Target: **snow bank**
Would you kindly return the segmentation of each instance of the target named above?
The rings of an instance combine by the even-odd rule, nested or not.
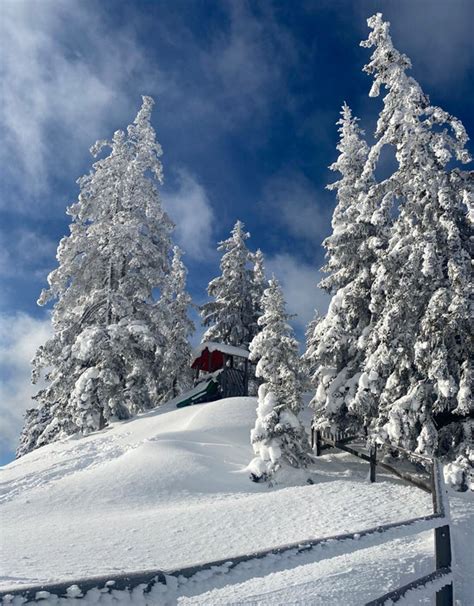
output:
[[[0,516],[2,520],[2,548],[0,556],[0,588],[5,589],[20,585],[76,579],[87,576],[150,569],[173,569],[312,538],[353,531],[430,513],[430,497],[382,474],[376,485],[367,484],[367,466],[346,455],[327,455],[319,459],[312,470],[313,486],[281,484],[271,489],[251,482],[245,469],[253,455],[249,437],[255,418],[256,399],[252,398],[233,398],[177,410],[171,404],[80,439],[73,437],[36,450],[0,470]]]

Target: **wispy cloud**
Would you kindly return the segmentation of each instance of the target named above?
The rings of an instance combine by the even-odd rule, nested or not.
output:
[[[107,23],[97,3],[44,0],[40,2],[18,0],[2,3],[0,25],[1,48],[0,65],[2,76],[2,110],[0,116],[0,124],[5,133],[0,159],[12,183],[38,196],[36,204],[22,209],[32,213],[45,210],[46,202],[42,204],[39,195],[47,190],[47,183],[82,158],[86,157],[88,148],[97,138],[109,136],[122,122],[121,118],[136,106],[140,91],[136,92],[131,100],[129,83],[144,75],[144,56],[133,34],[125,30],[115,30],[113,36],[109,35]]]
[[[87,149],[99,138],[109,138],[117,128],[122,128],[132,119],[142,93],[154,95],[158,100],[155,120],[160,133],[173,134],[173,152],[186,153],[186,147],[194,149],[202,142],[231,131],[237,133],[245,122],[259,117],[260,131],[253,134],[253,145],[261,137],[266,138],[265,118],[269,116],[276,101],[290,104],[291,96],[286,85],[287,74],[298,64],[298,44],[291,32],[277,20],[271,3],[224,2],[220,8],[226,27],[210,29],[206,43],[188,27],[184,12],[162,10],[154,25],[158,42],[151,52],[141,34],[145,27],[146,14],[130,10],[130,18],[112,22],[101,5],[95,2],[17,0],[2,3],[0,68],[3,94],[0,125],[5,134],[0,159],[10,186],[29,195],[15,197],[15,211],[35,215],[58,213],[70,200],[61,199],[56,180],[72,184],[92,163]],[[4,196],[3,208],[12,208],[11,198]]]
[[[271,2],[250,3],[245,0],[231,0],[221,2],[218,9],[222,20],[217,29],[209,22],[205,40],[197,33],[190,29],[185,10],[156,21],[156,33],[165,51],[175,58],[171,66],[163,59],[163,72],[165,76],[165,93],[163,103],[174,110],[169,112],[169,120],[192,130],[198,129],[207,138],[218,136],[225,132],[233,132],[249,121],[255,122],[256,115],[263,122],[271,113],[277,101],[286,105],[291,103],[291,94],[286,85],[288,73],[298,64],[300,50],[297,40],[287,27],[276,19],[275,8]],[[259,133],[253,132],[254,144]]]
[[[36,392],[39,387],[31,385],[30,376],[31,369],[30,362],[38,347],[50,336],[51,326],[49,319],[37,319],[23,313],[7,315],[0,315],[0,417],[2,419],[0,437],[0,459],[8,458],[9,454],[16,448],[23,421],[23,416],[26,409],[34,406],[35,402],[31,398]]]
[[[320,192],[316,188],[305,175],[297,171],[284,171],[272,177],[267,183],[263,191],[262,212],[271,216],[272,220],[286,228],[292,236],[306,239],[317,245],[330,231],[331,210],[328,206],[328,195]]]
[[[57,245],[50,237],[33,230],[25,228],[15,228],[7,230],[5,229],[0,229],[0,278],[4,278],[26,276],[35,276],[44,279],[55,263],[54,259]]]
[[[256,112],[266,112],[275,100],[275,95],[282,92],[288,69],[297,62],[298,48],[296,40],[284,26],[277,21],[271,4],[263,2],[256,4],[234,1],[228,3],[229,31],[216,37],[210,51],[203,58],[209,74],[216,79],[220,89],[219,102],[223,105],[232,106],[233,111],[252,115]]]
[[[193,258],[199,260],[207,260],[215,255],[214,246],[212,242],[212,234],[215,217],[205,189],[194,176],[185,169],[181,168],[176,173],[176,188],[171,191],[165,190],[163,197],[164,206],[176,225],[175,237],[181,247]]]
[[[428,3],[408,0],[401,0],[395,3],[388,3],[382,7],[383,17],[391,22],[391,32],[395,46],[412,58],[414,77],[437,88],[455,83],[457,88],[472,85],[466,77],[466,72],[474,68],[474,38],[472,34],[472,24],[474,20],[474,3],[470,0],[457,0],[453,3],[442,0],[432,0]],[[373,5],[369,7],[367,2],[361,2],[356,9],[361,17],[360,22],[365,24],[365,19],[375,12]],[[368,28],[363,28],[362,38],[367,38]]]
[[[329,300],[328,295],[316,286],[321,278],[319,270],[308,264],[303,262],[295,256],[288,254],[278,254],[266,260],[267,276],[274,275],[281,283],[287,303],[287,307],[290,314],[297,314],[292,323],[300,330],[304,330],[309,322],[313,317],[316,309],[322,314],[326,313]]]

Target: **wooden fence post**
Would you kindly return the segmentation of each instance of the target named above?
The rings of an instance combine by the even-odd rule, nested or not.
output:
[[[248,391],[249,377],[249,366],[248,359],[245,359],[244,366],[244,396],[248,396],[249,395]]]
[[[319,457],[321,453],[321,433],[319,429],[316,429],[315,432],[314,437],[315,435],[314,442],[314,451],[316,456]]]
[[[377,449],[377,445],[375,444],[370,447],[369,455],[370,453],[370,482],[373,483],[376,481],[376,463]]]
[[[451,550],[450,531],[449,524],[435,529],[435,547],[436,569],[447,568],[451,568]],[[451,582],[436,593],[436,606],[453,606],[453,587]]]
[[[450,532],[449,523],[434,530],[435,536],[435,556],[436,570],[443,569],[451,569],[452,559]],[[438,461],[434,458],[432,468],[432,488],[434,512],[443,516],[447,515],[447,505],[445,499],[445,489]],[[436,593],[436,606],[453,606],[453,585],[450,583]]]

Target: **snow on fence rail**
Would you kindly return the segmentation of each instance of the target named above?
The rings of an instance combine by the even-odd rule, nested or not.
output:
[[[56,597],[63,600],[84,598],[94,593],[94,603],[100,603],[100,595],[127,591],[130,595],[138,589],[142,595],[155,591],[158,585],[165,591],[169,588],[173,591],[178,585],[180,579],[199,582],[203,575],[207,579],[220,576],[241,565],[248,567],[248,563],[254,560],[268,560],[270,566],[275,563],[275,559],[302,554],[316,548],[328,551],[327,556],[323,551],[321,559],[345,553],[348,542],[356,541],[358,549],[385,543],[404,536],[417,534],[433,529],[435,534],[436,568],[434,572],[367,603],[367,606],[376,606],[396,602],[408,593],[423,587],[436,592],[436,606],[452,606],[451,548],[449,526],[446,521],[446,509],[440,467],[437,461],[431,461],[432,473],[433,514],[378,526],[360,531],[302,541],[215,561],[200,563],[193,566],[175,570],[154,570],[97,576],[60,582],[17,587],[0,591],[0,598],[3,604],[17,605],[38,602],[51,597]]]
[[[12,603],[14,597],[20,596],[30,602],[46,597],[45,593],[65,598],[81,598],[90,590],[97,588],[102,592],[131,590],[143,584],[145,594],[157,583],[173,586],[174,580],[182,577],[189,580],[208,570],[220,575],[244,563],[254,560],[261,560],[268,557],[274,561],[275,556],[283,556],[288,553],[295,555],[320,547],[329,551],[328,556],[323,555],[322,560],[329,556],[333,557],[347,552],[347,541],[356,541],[358,549],[375,546],[401,537],[413,535],[435,528],[444,523],[439,514],[430,515],[382,525],[360,531],[302,541],[225,559],[202,563],[176,570],[152,570],[116,575],[104,575],[72,580],[65,582],[40,584],[32,586],[24,586],[0,592],[0,596],[4,603]]]

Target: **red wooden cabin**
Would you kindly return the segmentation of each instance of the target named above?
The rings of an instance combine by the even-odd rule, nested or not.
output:
[[[220,393],[222,397],[244,396],[248,395],[248,362],[249,352],[245,349],[215,342],[205,342],[197,349],[192,363],[192,367],[195,371],[195,382],[201,381],[200,374],[208,374],[219,372],[217,376],[220,386]]]

